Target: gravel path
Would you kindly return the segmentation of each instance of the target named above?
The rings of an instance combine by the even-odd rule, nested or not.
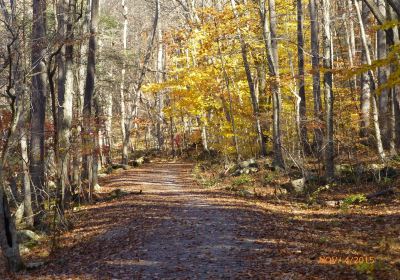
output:
[[[21,279],[242,279],[247,275],[245,271],[252,266],[251,258],[246,258],[246,254],[259,250],[260,245],[245,238],[237,238],[239,229],[248,226],[252,219],[242,211],[238,211],[242,205],[239,201],[233,200],[225,201],[221,195],[212,195],[194,185],[191,176],[191,165],[182,163],[155,163],[110,176],[103,181],[105,193],[119,188],[126,192],[135,193],[115,200],[86,207],[82,212],[73,231],[63,236],[61,241],[62,247],[56,255],[52,256],[48,264],[37,270],[21,275]],[[142,194],[137,196],[138,190],[142,190]]]
[[[233,278],[243,271],[248,264],[243,259],[241,252],[252,248],[257,249],[257,245],[253,243],[239,240],[235,237],[236,229],[240,227],[238,219],[233,214],[231,208],[225,208],[226,205],[220,205],[211,202],[202,194],[196,194],[188,192],[187,183],[182,175],[182,166],[169,165],[164,176],[165,188],[163,195],[167,197],[166,204],[173,202],[177,205],[169,214],[162,223],[145,237],[139,251],[144,264],[139,271],[143,279],[161,278],[166,279],[180,279],[193,278],[200,279]],[[156,174],[163,171],[167,166],[161,165],[152,170]]]

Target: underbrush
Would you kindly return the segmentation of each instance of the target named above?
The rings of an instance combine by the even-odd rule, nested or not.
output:
[[[220,158],[216,157],[211,159],[197,161],[193,169],[193,177],[203,188],[224,190],[236,195],[241,195],[271,200],[281,200],[298,201],[304,203],[310,207],[334,207],[342,209],[386,203],[393,204],[399,202],[399,191],[397,187],[400,183],[400,163],[394,161],[387,165],[368,163],[362,165],[336,164],[336,180],[327,184],[319,171],[309,170],[302,170],[293,166],[284,171],[273,169],[270,159],[249,160],[237,163],[229,162]]]

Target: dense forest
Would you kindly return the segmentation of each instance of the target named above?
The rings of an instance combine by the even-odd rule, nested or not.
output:
[[[384,250],[365,253],[363,249],[329,254],[331,262],[337,256],[369,256],[352,268],[360,279],[400,279],[399,207],[400,149],[400,0],[87,0],[0,0],[0,251],[4,258],[4,277],[32,277],[36,279],[131,279],[142,279],[136,274],[55,274],[44,276],[52,259],[63,254],[64,242],[94,205],[127,199],[137,208],[149,198],[148,203],[162,203],[153,197],[154,188],[163,192],[159,184],[172,192],[189,184],[218,197],[216,189],[234,198],[267,203],[265,209],[310,209],[315,220],[321,207],[340,217],[351,216],[358,227],[376,238],[372,242],[365,236],[353,237],[367,249],[383,242]],[[246,267],[237,266],[237,274],[228,274],[219,268],[210,276],[202,273],[203,263],[193,278],[278,279],[334,279],[325,269],[311,274],[266,277],[263,270],[242,275]],[[152,274],[151,269],[143,272],[143,279],[175,278],[186,279],[193,277],[181,272]],[[218,212],[215,216],[216,237],[229,229],[218,225],[231,215]],[[199,207],[198,199],[185,192],[182,197],[185,209]],[[237,211],[234,216],[251,217],[256,225],[260,216]],[[40,235],[40,241],[29,250],[23,243]],[[45,247],[48,252],[44,262],[31,262],[37,259]],[[342,235],[352,231],[350,223],[342,225]],[[274,257],[260,258],[260,262],[276,264]],[[272,215],[271,220],[285,224],[287,219]],[[188,211],[199,219],[215,217]],[[123,181],[131,182],[129,192],[123,189]],[[211,250],[210,259],[224,258]],[[341,274],[343,279],[355,279],[353,274]],[[332,219],[325,227],[339,227]],[[307,227],[306,218],[297,228]],[[181,219],[190,219],[175,209]],[[227,260],[219,266],[235,265]],[[140,223],[146,223],[146,216],[141,216]],[[210,234],[200,229],[199,234]]]

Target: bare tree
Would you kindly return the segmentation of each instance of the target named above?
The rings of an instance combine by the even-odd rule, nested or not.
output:
[[[330,13],[331,5],[330,0],[322,0],[323,20],[323,27],[324,31],[323,36],[324,62],[324,66],[325,70],[324,77],[325,108],[326,112],[326,129],[325,152],[325,166],[326,178],[331,181],[334,177],[334,122],[333,107],[334,103],[333,90],[333,78],[332,67],[333,56],[332,49],[331,24],[331,20]]]
[[[32,37],[32,53],[31,57],[32,61],[32,88],[31,121],[30,154],[30,173],[33,186],[38,194],[39,208],[42,208],[43,190],[45,182],[44,179],[44,157],[45,149],[44,145],[45,129],[46,99],[47,92],[46,75],[46,68],[44,60],[46,55],[46,1],[42,0],[33,0],[33,16]]]
[[[321,128],[322,118],[321,98],[320,93],[320,64],[319,41],[319,33],[318,10],[317,0],[310,0],[309,10],[310,14],[311,36],[312,67],[313,85],[314,116],[315,121],[318,125],[315,126],[314,133],[314,141],[313,145],[318,153],[322,147],[323,137],[323,133]]]

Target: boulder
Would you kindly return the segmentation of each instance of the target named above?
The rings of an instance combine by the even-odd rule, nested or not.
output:
[[[289,192],[300,193],[304,192],[306,185],[306,179],[304,178],[299,178],[301,179],[297,179],[290,181],[290,182],[283,185],[283,188],[287,189]]]
[[[19,244],[19,250],[21,254],[26,254],[30,252],[30,249],[23,245],[24,244]]]
[[[249,169],[250,173],[256,173],[260,170],[256,167],[250,167]]]
[[[100,173],[98,174],[98,178],[104,178],[108,176],[108,174]]]
[[[337,175],[344,175],[349,174],[353,172],[352,166],[349,164],[338,164],[336,165],[335,166],[335,171]]]
[[[124,164],[112,164],[112,169],[116,170],[120,169],[127,170],[131,169],[131,166]]]
[[[136,167],[140,166],[146,162],[145,157],[141,156],[143,157],[140,157],[136,159],[130,161],[129,164],[134,167]]]
[[[45,262],[41,262],[39,261],[37,262],[30,262],[26,264],[25,265],[26,268],[30,270],[37,269],[42,266],[45,265]]]
[[[339,207],[344,203],[341,201],[325,201],[322,203],[326,206],[331,207]]]
[[[244,169],[249,167],[250,166],[250,162],[248,161],[243,161],[241,162],[240,162],[238,166],[240,166],[238,167]]]
[[[17,232],[17,238],[19,243],[29,242],[33,241],[36,242],[40,240],[40,236],[34,232],[30,230],[21,230]]]
[[[259,166],[255,159],[250,159],[249,162],[249,167],[256,168],[260,167]]]
[[[293,180],[291,181],[291,185],[293,189],[296,193],[300,193],[304,191],[306,184],[306,180],[305,178],[301,178],[299,179]]]
[[[101,186],[98,184],[96,184],[93,188],[94,191],[97,192],[101,191]]]

